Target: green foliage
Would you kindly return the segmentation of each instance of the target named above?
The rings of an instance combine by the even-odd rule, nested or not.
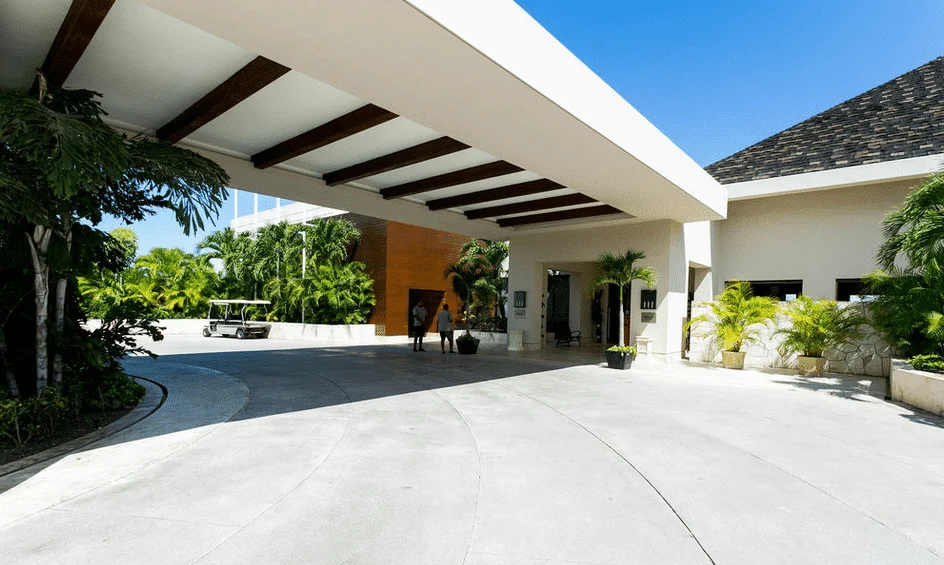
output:
[[[767,323],[777,314],[778,304],[775,298],[754,296],[750,283],[745,281],[732,281],[715,301],[707,304],[711,311],[711,315],[701,315],[688,322],[686,329],[702,323],[713,324],[712,330],[716,344],[725,351],[739,352],[742,346],[756,340],[759,333],[758,325]]]
[[[627,355],[636,356],[638,351],[636,346],[619,345],[615,345],[608,348],[607,351],[617,353],[619,353],[624,356]]]
[[[509,243],[484,240],[471,240],[462,247],[458,261],[444,270],[444,277],[451,280],[453,290],[462,302],[457,309],[458,325],[468,330],[478,326],[487,320],[491,320],[494,327],[507,327],[504,310],[506,300],[505,295],[507,288],[507,276],[502,265],[509,254]]]
[[[636,267],[635,263],[646,258],[645,252],[630,249],[622,254],[602,253],[599,259],[598,274],[590,283],[590,295],[600,287],[609,284],[616,284],[620,289],[620,297],[622,300],[624,288],[635,280],[641,280],[650,288],[656,284],[656,273],[651,267]]]
[[[879,267],[886,271],[893,271],[898,263],[904,261],[910,269],[918,269],[932,262],[939,262],[944,255],[944,172],[931,177],[909,194],[902,207],[889,213],[883,221],[885,240],[878,253]]]
[[[77,274],[100,283],[101,288],[129,265],[96,264],[94,247],[81,248],[82,239],[91,240],[89,224],[96,225],[108,214],[127,222],[138,221],[160,209],[172,209],[185,234],[205,226],[204,219],[216,216],[224,198],[228,176],[216,163],[193,152],[161,141],[123,135],[103,122],[104,113],[97,93],[85,90],[47,89],[43,75],[38,75],[38,92],[0,91],[0,219],[17,230],[19,241],[28,241],[31,261],[27,272],[14,273],[14,288],[21,279],[33,284],[34,310],[24,322],[34,327],[32,352],[35,393],[41,394],[49,376],[49,358],[53,359],[51,379],[56,383],[70,376],[63,373],[63,352],[83,350],[82,333],[76,330],[82,314],[74,311],[68,316],[72,298],[69,291]],[[133,256],[134,242],[119,232],[115,238],[127,259]],[[6,358],[11,334],[6,332],[1,340],[5,375],[17,361]],[[119,292],[103,292],[114,304],[127,298],[119,278]],[[21,295],[19,287],[9,292],[0,292],[0,300]]]
[[[944,373],[944,357],[936,354],[925,354],[923,355],[917,355],[908,359],[908,363],[917,370],[939,373]]]
[[[881,269],[869,275],[866,279],[869,292],[879,297],[871,305],[875,326],[885,334],[887,340],[908,355],[927,353],[939,353],[944,351],[944,173],[930,178],[909,194],[902,207],[888,214],[884,221],[885,241],[879,250],[877,258]]]
[[[599,259],[597,276],[589,283],[588,294],[592,296],[601,286],[612,284],[617,285],[619,289],[619,298],[620,306],[624,304],[624,291],[633,281],[638,280],[643,282],[651,289],[656,283],[656,272],[650,267],[636,267],[636,263],[646,258],[645,252],[629,249],[622,254],[602,253]],[[624,332],[624,313],[623,308],[619,308],[618,337],[618,344],[622,345],[625,341]]]
[[[787,306],[786,312],[792,322],[792,327],[780,329],[777,333],[785,336],[780,348],[781,356],[791,352],[810,357],[822,357],[826,349],[833,348],[854,342],[860,335],[859,328],[869,324],[868,320],[851,306],[841,306],[835,301],[825,299],[815,301],[806,295],[800,295]]]

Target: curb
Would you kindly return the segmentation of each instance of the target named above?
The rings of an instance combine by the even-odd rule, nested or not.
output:
[[[131,376],[136,380],[145,382],[146,392],[140,403],[126,415],[97,430],[46,450],[0,466],[0,480],[8,476],[62,457],[126,429],[140,422],[154,413],[163,405],[167,397],[167,389],[160,383],[143,377]],[[0,492],[6,490],[3,485],[0,485]]]

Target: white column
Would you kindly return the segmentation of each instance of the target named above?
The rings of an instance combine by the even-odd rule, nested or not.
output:
[[[281,198],[276,198],[276,224],[281,223],[282,220],[281,215]]]
[[[254,193],[254,213],[253,211],[254,216],[253,220],[254,222],[254,232],[258,232],[259,228],[258,209],[258,193]]]
[[[541,349],[544,345],[542,337],[542,309],[543,295],[546,285],[546,270],[543,263],[532,262],[515,254],[513,261],[514,267],[509,273],[508,329],[524,331],[523,342],[525,350],[534,350]],[[515,308],[514,304],[515,292],[524,291],[526,295],[526,308]],[[516,249],[512,247],[514,254]]]
[[[233,189],[234,215],[234,222],[239,217],[238,196],[239,192],[237,189]]]

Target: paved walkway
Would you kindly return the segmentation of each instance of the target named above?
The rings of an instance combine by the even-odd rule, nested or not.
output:
[[[620,563],[661,564],[944,564],[944,420],[881,401],[876,382],[852,379],[806,380],[784,375],[667,366],[637,367],[625,373],[591,365],[598,357],[589,347],[539,356],[492,352],[472,357],[414,353],[396,346],[314,348],[289,342],[172,338],[158,344],[161,360],[133,359],[128,369],[168,386],[168,403],[142,423],[56,463],[0,496],[0,561],[7,563],[181,563],[509,564]]]

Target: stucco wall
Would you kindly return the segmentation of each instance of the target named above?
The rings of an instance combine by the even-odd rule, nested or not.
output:
[[[550,267],[568,270],[568,264],[585,263],[589,269],[572,283],[578,288],[585,287],[602,252],[623,253],[629,248],[644,251],[648,257],[639,264],[654,268],[659,279],[656,287],[658,300],[655,323],[642,323],[638,292],[645,287],[644,283],[634,282],[631,289],[630,342],[638,335],[647,335],[652,341],[652,352],[660,358],[673,359],[681,355],[681,329],[686,310],[688,265],[683,225],[670,221],[651,222],[587,228],[513,236],[510,243],[513,267],[510,272],[509,295],[513,299],[514,292],[522,290],[528,292],[527,307],[520,313],[513,308],[509,309],[509,329],[523,330],[525,347],[533,349],[541,346],[542,293],[546,290],[546,269]],[[572,315],[581,320],[580,330],[587,336],[593,336],[589,320],[589,298],[584,292],[576,296],[572,293],[571,300],[581,300],[580,316]]]
[[[896,183],[870,185],[730,202],[727,219],[714,222],[718,231],[714,254],[713,283],[716,290],[721,289],[727,280],[803,280],[803,293],[816,298],[823,297],[835,299],[835,279],[857,279],[875,269],[875,254],[882,241],[882,220],[887,213],[902,204],[905,197],[917,180]]]

